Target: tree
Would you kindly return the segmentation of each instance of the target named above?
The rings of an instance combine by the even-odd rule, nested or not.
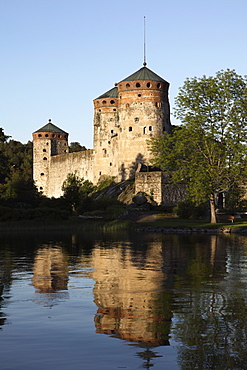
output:
[[[79,142],[71,142],[69,147],[69,151],[71,152],[75,152],[84,151],[86,150],[86,147],[81,145]]]
[[[71,206],[73,211],[75,211],[76,206],[79,204],[80,200],[80,193],[83,181],[83,178],[81,178],[74,173],[69,173],[65,181],[64,181],[62,186],[62,190],[64,193],[63,197],[66,199]]]
[[[0,143],[6,143],[7,141],[11,136],[8,136],[4,134],[4,129],[2,128],[0,128]]]
[[[247,148],[246,144],[247,134],[247,76],[242,77],[233,70],[229,70],[216,72],[215,77],[207,77],[187,79],[180,90],[175,102],[176,103],[175,116],[181,120],[182,125],[176,128],[171,135],[166,133],[160,138],[153,138],[150,143],[150,149],[154,156],[153,164],[160,166],[165,172],[172,172],[172,180],[174,184],[186,180],[189,197],[197,204],[209,200],[211,213],[211,223],[216,223],[216,214],[214,197],[216,193],[222,190],[229,191],[237,186],[243,185],[246,181],[247,171]]]

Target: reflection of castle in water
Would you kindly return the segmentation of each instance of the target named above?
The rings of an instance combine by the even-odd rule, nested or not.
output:
[[[33,284],[36,289],[36,293],[50,293],[63,290],[67,290],[68,276],[68,269],[67,262],[65,257],[64,252],[61,247],[56,247],[44,246],[38,250],[35,257],[33,269]]]
[[[98,307],[97,313],[95,317],[96,332],[112,335],[128,341],[141,343],[149,347],[163,345],[168,345],[172,313],[168,304],[160,308],[159,301],[160,295],[163,290],[163,286],[166,276],[162,271],[163,264],[162,249],[161,243],[157,242],[149,243],[145,256],[141,253],[137,256],[133,256],[131,248],[120,246],[108,249],[98,247],[94,248],[92,261],[94,265],[94,272],[93,277],[96,282],[94,288],[94,294],[95,302]]]

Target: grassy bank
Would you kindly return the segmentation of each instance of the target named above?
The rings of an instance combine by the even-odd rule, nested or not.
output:
[[[247,231],[247,220],[239,220],[233,223],[229,222],[223,222],[215,224],[210,224],[209,220],[193,220],[181,219],[174,217],[170,217],[167,215],[159,213],[155,214],[148,213],[137,214],[133,214],[129,217],[127,217],[123,220],[118,220],[108,221],[101,219],[81,219],[77,217],[72,217],[67,220],[56,220],[46,219],[48,220],[41,219],[0,222],[0,232],[13,231],[54,231],[69,232],[78,231],[87,232],[96,230],[99,231],[113,232],[121,230],[134,230],[143,228],[143,232],[147,228],[155,229],[160,228],[169,228],[174,230],[179,229],[193,229],[194,233],[198,228],[198,231],[202,229],[229,229],[235,232],[237,231],[242,232]]]

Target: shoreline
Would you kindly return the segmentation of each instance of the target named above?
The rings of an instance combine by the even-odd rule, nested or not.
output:
[[[214,234],[236,234],[247,235],[247,229],[235,228],[237,229],[224,227],[218,228],[203,228],[181,227],[159,227],[148,226],[144,227],[141,227],[134,230],[138,232],[155,233],[186,233],[186,234],[191,233],[195,233]]]

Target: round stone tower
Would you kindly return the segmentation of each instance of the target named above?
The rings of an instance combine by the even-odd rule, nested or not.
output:
[[[122,172],[122,178],[132,177],[139,164],[148,164],[151,158],[151,154],[148,149],[147,140],[153,136],[156,137],[161,135],[165,131],[170,132],[171,130],[169,101],[168,96],[169,83],[149,69],[145,65],[141,69],[123,80],[117,84],[118,88],[118,108],[120,128],[119,129],[119,144],[118,151],[119,161],[118,165],[120,175]]]
[[[118,103],[118,90],[116,86],[94,100],[94,148],[95,152],[94,175],[94,183],[98,180],[101,175],[106,174],[110,176],[117,176],[118,172],[118,144],[119,126]]]
[[[33,177],[35,184],[39,190],[46,196],[53,196],[49,194],[49,183],[50,161],[51,156],[68,153],[68,133],[55,126],[49,118],[49,122],[44,126],[32,134],[33,138]]]

